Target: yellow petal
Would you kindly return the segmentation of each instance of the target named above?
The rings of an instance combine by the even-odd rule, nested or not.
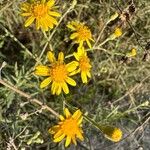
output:
[[[80,73],[80,68],[76,70],[70,73],[69,72],[69,76],[72,76],[78,73]]]
[[[75,145],[77,145],[76,139],[75,136],[72,136],[72,140]]]
[[[36,18],[32,16],[28,18],[25,23],[25,27],[27,27],[32,24],[35,19]]]
[[[43,22],[44,26],[44,31],[48,31],[49,30],[48,26],[49,28],[46,18]]]
[[[26,11],[28,11],[28,7],[21,6],[21,10]]]
[[[52,63],[56,61],[54,54],[50,51],[48,51],[47,56],[48,60]]]
[[[65,148],[66,147],[71,143],[71,137],[69,136],[67,136],[65,144]]]
[[[30,4],[26,2],[25,2],[21,4],[21,9],[25,11],[29,11],[28,10],[30,6]]]
[[[94,39],[90,38],[89,39],[93,42],[95,42]]]
[[[75,30],[77,29],[75,28],[71,23],[67,25],[67,27],[74,31]]]
[[[83,47],[78,47],[78,54],[79,56],[86,55],[86,53],[84,47],[82,46]]]
[[[72,115],[71,114],[67,108],[64,109],[64,113],[66,117],[67,118],[68,118]]]
[[[40,21],[38,20],[36,20],[36,29],[39,30],[40,26]]]
[[[73,54],[76,60],[79,61],[80,55],[79,57],[78,53],[74,52]]]
[[[91,44],[88,39],[87,41],[86,39],[87,45],[90,47],[88,48],[92,48]]]
[[[78,35],[78,33],[73,33],[72,35],[71,33],[70,39],[73,39],[77,37]]]
[[[49,15],[57,17],[60,17],[62,15],[60,13],[52,11],[47,12],[49,13]]]
[[[41,82],[40,87],[41,88],[43,88],[50,84],[52,80],[51,77],[49,77],[47,78]]]
[[[63,90],[65,93],[66,94],[70,93],[69,92],[69,90],[67,84],[64,82],[62,86]]]
[[[52,127],[47,131],[51,134],[55,134],[59,129],[61,127],[58,125],[56,125]]]
[[[66,119],[61,115],[59,115],[59,119],[62,121]]]
[[[63,52],[60,52],[58,56],[58,61],[63,62],[64,60],[64,56]]]
[[[59,95],[60,95],[60,94],[62,90],[62,88],[60,84],[58,83],[57,87],[56,88],[56,94]]]
[[[52,17],[49,16],[49,18],[53,24],[57,25],[58,23],[56,19]]]
[[[76,83],[72,78],[68,77],[67,76],[66,82],[71,85],[74,86],[76,86]]]
[[[78,62],[74,61],[71,62],[66,65],[68,73],[69,72],[71,72],[75,70],[79,64]]]
[[[80,41],[79,44],[79,48],[83,46],[83,41]]]
[[[21,16],[30,16],[32,14],[30,13],[22,13]]]
[[[81,117],[82,113],[80,110],[77,110],[73,115],[72,117],[77,120]]]
[[[62,141],[65,136],[65,134],[62,134],[61,136],[55,139],[54,138],[54,142],[58,142]]]
[[[49,0],[47,3],[47,5],[49,8],[53,6],[55,2],[54,0]]]
[[[50,75],[50,71],[49,67],[41,65],[38,66],[34,69],[36,69],[34,73],[37,75],[42,76],[49,76]]]
[[[54,139],[55,139],[61,136],[62,134],[61,129],[54,135]]]
[[[87,77],[86,73],[82,71],[81,74],[81,78],[83,83],[87,83]]]
[[[57,83],[55,82],[52,83],[51,91],[53,95],[56,93],[57,85]]]
[[[83,117],[82,117],[78,120],[77,124],[80,125],[82,123],[83,119]]]
[[[91,78],[91,74],[88,70],[87,72],[87,76],[90,78]]]
[[[82,142],[84,139],[81,133],[79,132],[78,131],[77,138],[79,138]]]
[[[53,24],[50,18],[49,19],[49,15],[47,15],[45,21],[46,19],[47,25],[48,26],[51,28],[53,28],[54,25]]]
[[[41,27],[43,31],[48,31],[48,26],[47,25],[46,18],[41,18],[40,21]]]

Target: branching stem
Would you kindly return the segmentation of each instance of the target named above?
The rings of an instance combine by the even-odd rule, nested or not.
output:
[[[47,110],[57,117],[59,118],[59,114],[47,105],[43,104],[42,102],[37,99],[30,97],[32,96],[28,94],[16,88],[16,87],[9,84],[4,81],[5,80],[0,79],[0,83],[5,86],[7,87],[13,91],[17,93],[26,98],[27,98],[28,101],[32,103],[35,103],[41,106],[42,108]]]

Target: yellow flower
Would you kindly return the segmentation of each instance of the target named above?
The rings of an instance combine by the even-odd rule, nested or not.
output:
[[[42,28],[43,31],[48,31],[48,28],[50,28],[52,29],[54,25],[57,25],[57,20],[53,17],[59,17],[60,15],[60,13],[53,11],[55,1],[54,0],[50,0],[46,1],[47,0],[38,0],[31,2],[32,3],[26,2],[22,3],[21,8],[24,12],[21,15],[25,17],[29,17],[28,18],[25,23],[25,27],[27,27],[33,23],[35,19],[36,23],[36,27],[38,31],[39,28]]]
[[[109,39],[111,40],[115,40],[113,39],[120,37],[122,34],[122,29],[118,27],[116,27],[114,33],[110,35]]]
[[[90,74],[91,68],[92,67],[90,63],[90,59],[88,58],[87,53],[84,49],[84,47],[79,47],[77,51],[77,54],[76,52],[72,54],[74,54],[74,56],[78,62],[79,69],[75,71],[76,73],[81,72],[81,78],[83,83],[87,83],[87,77],[91,78],[91,72]]]
[[[67,108],[65,108],[64,111],[64,113],[66,117],[62,117],[64,116],[60,115],[60,120],[61,120],[58,124],[53,127],[49,129],[49,133],[52,134],[54,134],[53,139],[54,137],[54,142],[58,142],[62,141],[65,137],[66,138],[65,147],[67,147],[72,141],[76,146],[77,142],[76,144],[76,138],[78,138],[82,141],[84,140],[83,135],[82,137],[83,132],[81,128],[81,124],[83,119],[82,112],[79,110],[77,110],[72,116],[71,114]]]
[[[118,128],[111,126],[101,126],[100,128],[105,136],[105,137],[114,142],[119,142],[121,140],[122,136],[122,131]]]
[[[131,51],[132,52],[127,53],[126,56],[129,57],[133,57],[137,55],[137,51],[134,47]]]
[[[122,35],[122,31],[121,28],[117,27],[118,28],[115,28],[114,34],[116,37],[120,37]]]
[[[95,41],[92,39],[92,35],[90,29],[85,25],[83,24],[85,23],[81,23],[77,21],[73,21],[66,26],[71,29],[74,33],[71,34],[70,39],[74,40],[76,44],[77,42],[79,45],[79,47],[82,47],[84,42],[86,42],[90,49],[92,47],[90,41]]]
[[[40,84],[40,88],[43,88],[47,86],[52,82],[52,85],[51,90],[52,94],[54,94],[59,95],[62,91],[63,90],[65,94],[67,94],[69,93],[69,89],[68,88],[67,83],[73,86],[76,86],[76,83],[72,78],[68,77],[72,75],[71,74],[77,67],[77,62],[73,61],[67,64],[64,63],[64,55],[61,51],[58,56],[58,60],[56,62],[56,59],[54,55],[50,50],[47,54],[47,56],[51,64],[49,65],[51,66],[46,66],[40,65],[36,67],[35,74],[41,76],[48,76],[48,78],[47,78]]]

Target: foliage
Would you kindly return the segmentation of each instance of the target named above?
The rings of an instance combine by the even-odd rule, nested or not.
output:
[[[57,1],[57,10],[62,13],[58,20],[58,24],[52,29],[47,32],[36,29],[33,23],[29,28],[24,27],[25,18],[21,16],[20,6],[23,1],[12,0],[0,1],[0,78],[11,85],[24,92],[32,97],[24,97],[0,83],[0,150],[19,149],[23,150],[30,149],[65,149],[63,142],[58,144],[53,142],[53,138],[48,132],[49,128],[56,125],[58,120],[55,116],[41,106],[29,100],[32,98],[38,99],[42,104],[54,109],[58,113],[63,114],[63,108],[68,107],[72,113],[78,108],[83,112],[85,118],[83,122],[84,138],[84,142],[77,141],[77,146],[72,145],[67,149],[119,149],[135,149],[141,146],[144,149],[149,149],[149,128],[148,124],[150,116],[150,102],[150,72],[149,49],[148,44],[150,32],[149,27],[149,21],[150,15],[149,10],[150,0],[141,0],[135,2],[136,11],[132,15],[130,20],[121,24],[118,20],[118,15],[113,16],[116,12],[121,13],[113,1],[107,0],[106,1],[84,0],[73,0]],[[48,51],[52,49],[56,56],[62,51],[65,55],[66,64],[74,60],[73,53],[77,51],[78,43],[73,42],[70,38],[72,32],[67,28],[67,24],[73,20],[77,20],[85,23],[91,31],[94,42],[91,41],[92,48],[85,47],[91,62],[92,68],[92,77],[88,79],[88,83],[83,84],[80,75],[75,75],[76,87],[69,87],[69,94],[52,95],[49,87],[41,89],[40,84],[44,77],[35,76],[34,72],[37,65],[48,64],[46,57]],[[108,141],[97,126],[109,125],[119,127],[123,133],[123,137],[122,141],[115,143]],[[128,8],[128,2],[120,1],[116,4],[122,9]],[[122,34],[114,34],[118,25],[121,29]]]

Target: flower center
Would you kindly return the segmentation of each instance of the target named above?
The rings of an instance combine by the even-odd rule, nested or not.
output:
[[[48,9],[47,5],[41,4],[40,4],[36,3],[38,4],[33,4],[32,9],[32,10],[34,17],[39,18],[43,17],[48,14]]]
[[[63,131],[63,133],[67,134],[65,135],[70,135],[71,136],[77,134],[79,129],[78,126],[77,121],[71,118],[67,119],[66,119],[62,125],[61,126],[61,127]]]
[[[79,33],[79,37],[81,40],[85,40],[91,38],[91,34],[90,30],[86,27],[84,26],[80,26],[82,27],[79,27],[77,32]]]
[[[53,65],[50,71],[50,72],[52,79],[53,80],[57,82],[62,82],[67,78],[68,72],[66,68],[65,64],[63,64],[59,62],[57,62],[57,63]]]
[[[86,71],[90,69],[91,67],[89,58],[86,56],[82,56],[79,61],[79,64],[81,71]]]

